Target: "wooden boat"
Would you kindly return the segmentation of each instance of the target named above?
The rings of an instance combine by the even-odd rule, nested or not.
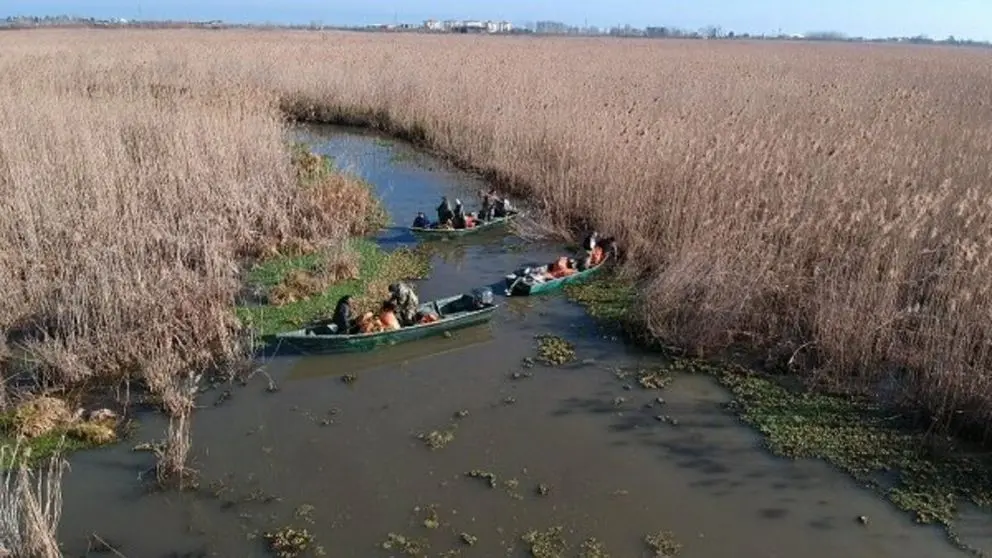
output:
[[[515,218],[521,216],[522,212],[514,212],[507,216],[499,218],[495,218],[488,221],[478,221],[474,227],[462,229],[423,227],[410,227],[410,231],[415,234],[426,235],[449,236],[458,236],[475,233],[494,228],[508,223]]]
[[[547,265],[531,268],[524,268],[506,276],[505,281],[506,288],[505,292],[506,296],[526,296],[542,294],[558,290],[568,284],[589,279],[605,267],[610,258],[608,256],[596,266],[562,278],[541,281],[537,281],[530,273],[537,272],[546,272],[549,266]]]
[[[316,324],[297,330],[276,334],[272,340],[276,343],[283,343],[297,349],[311,353],[339,353],[369,351],[383,345],[393,345],[443,334],[449,331],[480,324],[489,321],[499,305],[491,303],[478,307],[472,294],[463,294],[420,304],[419,311],[426,313],[433,313],[440,318],[434,322],[403,327],[399,330],[353,334],[335,334],[336,327],[332,324]]]

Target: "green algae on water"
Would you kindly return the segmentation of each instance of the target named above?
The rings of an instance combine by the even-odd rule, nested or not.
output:
[[[469,546],[474,546],[478,541],[478,537],[477,537],[465,532],[461,532],[459,536],[460,540],[465,544]]]
[[[298,530],[291,527],[284,527],[272,532],[266,532],[264,536],[270,551],[278,558],[295,558],[303,554],[310,546],[314,542],[314,537],[305,529]]]
[[[452,425],[449,429],[440,431],[434,430],[428,433],[422,433],[418,435],[418,438],[422,440],[429,449],[434,450],[442,449],[454,440],[456,426]]]
[[[579,549],[579,558],[610,558],[610,554],[606,550],[603,544],[593,537],[587,538],[589,539],[584,540]]]
[[[486,480],[490,488],[496,488],[497,484],[497,478],[495,474],[484,470],[475,469],[470,471],[465,475],[471,478],[476,478]]]
[[[992,503],[992,459],[950,440],[942,452],[931,451],[933,440],[901,416],[864,397],[840,396],[787,389],[773,378],[760,374],[727,371],[719,379],[730,389],[737,402],[730,407],[746,422],[754,426],[765,436],[766,444],[773,453],[792,458],[822,458],[884,495],[902,509],[914,513],[918,522],[950,525],[954,517],[958,500],[965,500],[987,509]]]
[[[673,558],[681,552],[682,546],[674,537],[673,533],[669,531],[663,531],[653,535],[649,535],[645,537],[645,543],[653,551],[655,558]]]
[[[541,362],[548,366],[554,366],[568,363],[575,359],[575,350],[574,345],[562,338],[554,335],[547,334],[537,335],[538,343],[538,357]]]
[[[384,550],[390,550],[399,552],[408,556],[418,557],[424,556],[430,547],[429,542],[423,539],[414,539],[395,533],[389,532],[386,539],[381,546]]]
[[[426,512],[423,522],[424,527],[428,529],[437,529],[440,525],[440,519],[436,505],[431,505],[424,508]],[[414,511],[418,512],[422,511],[420,507],[416,507]]]
[[[563,536],[563,528],[560,526],[555,526],[541,532],[535,530],[526,533],[521,537],[523,541],[529,545],[529,550],[532,557],[539,558],[564,558],[568,546]]]

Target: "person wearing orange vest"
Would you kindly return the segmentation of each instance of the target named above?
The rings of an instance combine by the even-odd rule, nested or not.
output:
[[[396,314],[396,303],[390,300],[383,303],[380,311],[379,318],[384,330],[389,331],[398,330],[402,328]]]

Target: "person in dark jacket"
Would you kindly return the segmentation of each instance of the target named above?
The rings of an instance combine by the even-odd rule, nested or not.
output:
[[[428,220],[423,212],[418,212],[418,213],[413,223],[412,228],[429,228],[430,224]]]
[[[453,220],[454,214],[446,197],[442,197],[441,204],[437,207],[438,223],[439,227],[443,226]]]
[[[482,207],[478,216],[481,221],[488,221],[493,219],[497,202],[499,201],[494,190],[491,190],[482,194]]]
[[[338,300],[333,317],[333,322],[337,328],[337,332],[341,334],[349,334],[354,333],[356,329],[355,322],[351,307],[351,303],[352,297],[349,295],[345,295]]]
[[[462,229],[466,228],[466,222],[465,215],[462,203],[460,199],[455,199],[455,206],[453,212],[453,217],[452,222],[455,229]]]

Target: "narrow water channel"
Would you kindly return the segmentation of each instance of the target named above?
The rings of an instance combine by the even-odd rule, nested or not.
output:
[[[644,536],[670,530],[687,558],[834,558],[839,556],[922,558],[961,556],[936,529],[914,526],[909,518],[821,462],[780,460],[762,451],[759,438],[722,408],[727,394],[706,377],[679,377],[661,393],[627,388],[610,370],[655,359],[600,336],[582,310],[559,296],[506,301],[491,324],[370,354],[332,357],[275,357],[266,362],[265,371],[281,388],[271,394],[261,373],[216,407],[217,391],[205,394],[194,420],[195,466],[203,488],[195,493],[147,492],[137,476],[152,465],[151,455],[129,451],[133,443],[162,437],[163,419],[143,415],[134,442],[74,455],[65,482],[64,513],[60,533],[68,557],[105,555],[89,551],[88,536],[95,532],[129,558],[180,556],[267,557],[261,534],[289,524],[312,531],[328,556],[368,558],[403,555],[380,548],[390,533],[428,541],[432,558],[457,548],[464,557],[528,557],[522,533],[562,526],[573,557],[584,539],[595,536],[614,557],[651,557]],[[443,193],[474,205],[482,183],[404,145],[350,130],[312,127],[304,135],[312,147],[373,183],[398,225],[379,238],[386,247],[417,242],[402,229],[418,210],[430,211]],[[487,233],[476,238],[433,243],[433,276],[417,284],[422,301],[493,283],[524,262],[550,260],[562,248],[553,246],[509,247],[521,241]],[[535,334],[559,334],[576,345],[578,363],[558,368],[521,368],[521,362],[535,353]],[[430,450],[416,435],[453,426],[453,439],[442,449]],[[474,469],[496,474],[495,487],[464,474]],[[423,523],[433,505],[440,525],[430,529]],[[677,426],[654,419],[662,413],[678,419]],[[459,540],[463,532],[478,539],[471,548]],[[358,376],[351,385],[340,380],[345,372]]]

